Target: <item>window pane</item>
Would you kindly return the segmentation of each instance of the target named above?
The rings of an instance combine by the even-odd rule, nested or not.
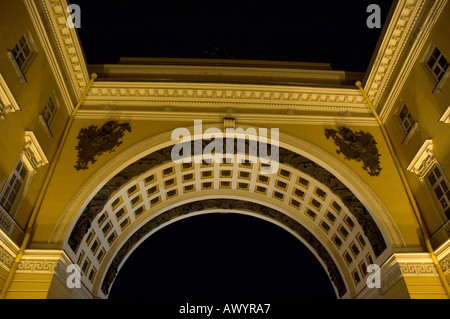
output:
[[[437,47],[436,47],[433,52],[432,55],[434,57],[437,59],[441,53]]]
[[[436,183],[437,180],[433,172],[431,172],[428,177],[429,181],[432,186]]]
[[[444,197],[444,198],[440,200],[442,206],[444,210],[449,206],[447,199]]]
[[[414,120],[412,116],[410,115],[412,114],[408,114],[407,118],[410,124],[413,124],[414,122]]]
[[[434,190],[435,193],[438,199],[440,199],[444,194],[439,184]]]
[[[434,169],[435,175],[436,173],[436,178],[439,179],[442,175],[438,167],[436,166]]]
[[[407,106],[404,106],[401,111],[399,115],[401,120],[404,120],[408,113],[408,111],[406,107]]]
[[[440,75],[441,71],[437,66],[434,70],[434,72],[438,78]]]
[[[43,114],[42,113],[44,119],[47,124],[49,123],[50,117],[50,113],[48,111],[44,111]]]
[[[23,49],[23,51],[27,57],[28,54],[29,56],[30,50],[27,44],[26,44]]]
[[[26,43],[24,36],[23,35],[19,41],[20,45],[23,47]]]
[[[430,69],[433,69],[433,67],[436,61],[436,58],[435,60],[432,56],[428,61],[427,63]]]
[[[20,189],[21,185],[21,181],[17,179],[14,184],[13,189],[15,193],[18,193]]]
[[[48,102],[48,107],[51,113],[52,112],[53,112],[55,108],[54,103],[51,97]]]
[[[9,212],[11,208],[11,204],[7,202],[6,204],[5,202],[4,209],[8,212]]]
[[[9,194],[8,200],[7,198],[7,202],[8,202],[12,205],[14,202],[17,195],[17,193],[13,191]]]
[[[0,197],[0,203],[3,207],[5,205],[6,201],[6,197],[4,196],[3,195],[1,199]]]
[[[20,176],[22,180],[24,180],[26,176],[27,172],[26,168],[24,167],[23,166],[20,172]]]
[[[446,193],[447,193],[449,189],[448,188],[447,184],[444,180],[440,183],[442,188],[445,194]]]
[[[447,61],[445,57],[444,56],[440,56],[442,57],[439,59],[439,63],[443,69],[444,67],[445,69],[445,67],[447,63]]]

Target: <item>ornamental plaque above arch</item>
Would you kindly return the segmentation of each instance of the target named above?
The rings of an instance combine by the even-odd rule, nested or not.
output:
[[[109,267],[105,275],[101,285],[101,290],[107,297],[111,286],[114,281],[123,260],[138,242],[149,233],[158,228],[169,223],[174,219],[178,217],[185,216],[206,210],[222,209],[231,210],[248,211],[275,221],[285,226],[297,234],[304,239],[322,261],[340,299],[347,293],[347,289],[341,274],[331,255],[318,239],[307,229],[296,220],[277,210],[267,206],[249,201],[238,199],[220,198],[195,201],[183,204],[172,208],[158,215],[147,222],[141,227],[124,243],[116,254]]]
[[[377,143],[371,133],[361,131],[357,132],[345,127],[339,127],[338,130],[330,129],[325,129],[325,135],[328,140],[331,137],[334,141],[335,145],[340,149],[335,151],[339,154],[343,154],[347,160],[354,160],[363,162],[362,168],[371,176],[379,176],[382,169],[379,162],[380,155],[376,145]]]
[[[367,209],[344,183],[327,170],[313,161],[305,157],[285,148],[279,147],[279,163],[285,164],[306,174],[317,180],[329,188],[335,195],[341,199],[343,203],[361,226],[365,235],[368,239],[376,257],[378,257],[386,250],[387,246],[382,234],[376,223]],[[74,226],[67,240],[68,245],[75,254],[83,238],[90,228],[92,222],[98,214],[102,212],[106,204],[116,191],[134,178],[148,171],[172,160],[171,156],[172,146],[167,146],[143,157],[129,165],[109,180],[93,197],[81,213]],[[246,148],[245,152],[249,152],[250,148],[256,145],[245,140]],[[269,149],[270,144],[259,143],[256,147],[264,146],[266,150]],[[192,155],[194,155],[195,141],[191,141],[191,147]],[[208,143],[203,140],[202,144],[203,150]],[[236,145],[239,139],[233,139]]]

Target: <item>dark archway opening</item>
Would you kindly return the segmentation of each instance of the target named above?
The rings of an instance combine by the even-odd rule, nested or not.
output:
[[[336,295],[327,274],[317,259],[301,241],[283,229],[269,222],[250,216],[239,214],[203,214],[179,221],[162,228],[142,243],[130,256],[118,274],[109,294],[110,299],[150,298],[155,299],[196,299],[219,298],[269,298],[336,299]]]

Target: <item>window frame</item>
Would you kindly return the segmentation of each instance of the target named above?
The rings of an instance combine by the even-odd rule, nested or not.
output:
[[[38,119],[39,124],[44,128],[45,132],[48,137],[53,137],[53,135],[51,131],[56,118],[59,112],[60,108],[60,104],[55,91],[53,91],[51,95],[49,97],[41,113],[39,114]],[[45,119],[44,114],[48,105],[49,105],[50,101],[52,101],[54,108],[53,112],[52,112],[48,121]]]
[[[443,84],[446,82],[450,72],[450,61],[434,43],[430,43],[429,47],[423,57],[421,63],[426,72],[435,86],[432,92],[434,94],[440,94]],[[437,63],[441,59],[436,59],[436,63],[431,68],[428,63],[433,54],[437,49],[440,53],[439,58],[444,57],[447,61],[447,68],[442,70],[444,71],[440,74],[441,78],[436,75],[434,71],[436,66],[441,64]]]
[[[5,183],[2,186],[0,193],[0,205],[2,210],[7,213],[13,218],[16,216],[19,207],[27,191],[30,184],[31,179],[35,172],[30,162],[29,162],[23,153],[17,160]],[[6,192],[13,179],[17,175],[21,175],[17,171],[17,169],[22,162],[22,169],[26,169],[25,174],[22,178],[22,182],[11,205],[10,209],[6,209],[2,202]]]
[[[413,135],[417,132],[419,127],[418,122],[412,115],[411,111],[410,110],[405,102],[401,101],[398,105],[394,114],[397,122],[403,135],[403,139],[401,143],[401,144],[406,145],[408,144]],[[414,122],[410,128],[409,130],[406,128],[404,120],[402,119],[400,115],[402,111],[405,107],[407,111],[408,112],[406,116],[410,115],[410,117]]]
[[[27,29],[22,35],[16,43],[15,42],[13,50],[8,50],[7,54],[9,59],[13,66],[19,78],[19,83],[27,83],[25,76],[32,64],[38,52],[35,42],[29,29]],[[21,50],[18,52],[23,52],[23,46],[19,44],[22,39],[24,39],[29,51],[29,52],[25,58],[24,62],[20,65],[16,57],[14,52],[17,46],[21,46]]]
[[[435,206],[445,221],[450,219],[450,184],[448,180],[439,163],[436,162],[432,165],[431,165],[424,176],[424,182],[426,186],[427,190],[431,197]],[[441,183],[443,183],[447,186],[447,191],[442,193],[444,194],[439,199],[435,191],[437,184],[442,188]],[[437,178],[435,183],[432,185],[429,178],[432,173],[436,176],[435,171],[437,168],[441,176]],[[445,198],[448,206],[445,209],[440,201]]]

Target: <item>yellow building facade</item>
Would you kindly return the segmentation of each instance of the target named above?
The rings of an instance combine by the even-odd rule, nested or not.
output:
[[[448,61],[450,57],[450,6],[447,1],[401,0],[396,2],[367,74],[332,70],[328,64],[260,61],[124,58],[115,65],[87,65],[76,29],[68,27],[68,3],[64,0],[0,1],[1,22],[0,95],[0,286],[2,298],[106,298],[121,267],[140,243],[164,226],[190,216],[216,212],[245,214],[266,220],[283,228],[304,243],[318,259],[329,276],[338,298],[449,298],[450,264],[450,87]],[[211,151],[212,136],[229,143],[231,163],[209,160],[229,151],[223,144]],[[193,161],[174,161],[173,148],[181,146],[184,141],[183,155]],[[369,285],[376,280],[368,265],[378,265],[379,285]],[[235,149],[244,144],[245,161],[239,161]],[[80,273],[80,284],[72,280],[74,266]]]

